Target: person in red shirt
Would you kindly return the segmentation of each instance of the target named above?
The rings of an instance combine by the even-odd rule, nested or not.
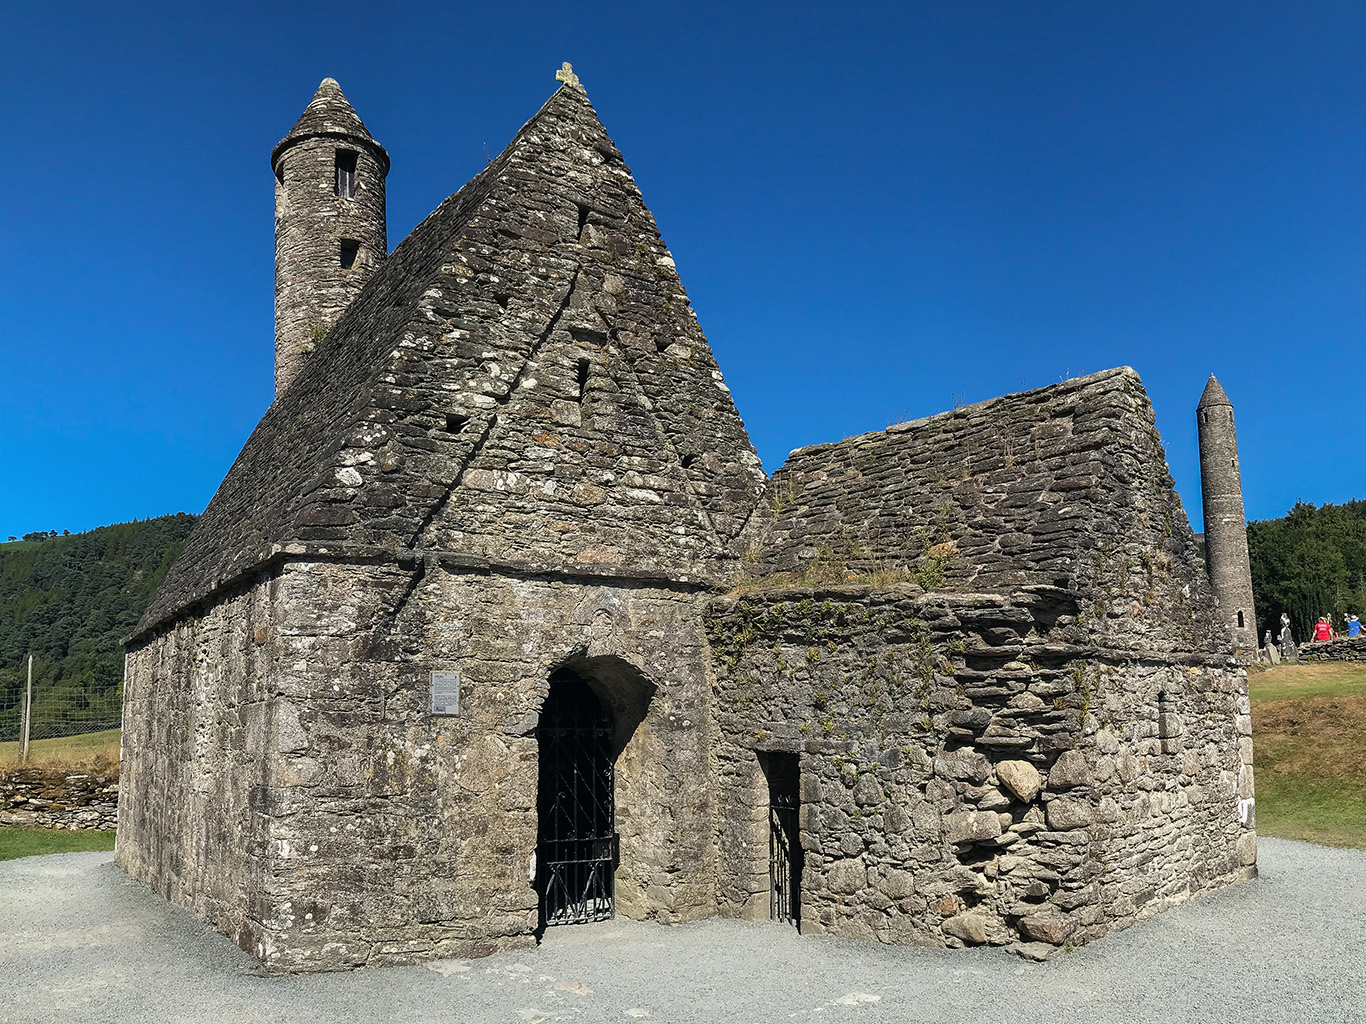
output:
[[[1331,626],[1325,617],[1321,617],[1315,625],[1313,639],[1316,641],[1326,641],[1333,639],[1333,631]]]

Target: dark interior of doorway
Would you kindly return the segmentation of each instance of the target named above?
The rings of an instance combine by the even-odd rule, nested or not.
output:
[[[535,884],[539,897],[538,937],[547,926],[610,919],[615,911],[615,869],[618,858],[618,841],[615,829],[615,718],[583,677],[569,668],[552,673],[548,694],[536,732],[539,750],[538,815]]]
[[[799,754],[783,752],[765,752],[760,755],[761,766],[768,783],[770,815],[769,871],[770,879],[770,919],[801,928],[801,882],[803,859],[800,836]]]

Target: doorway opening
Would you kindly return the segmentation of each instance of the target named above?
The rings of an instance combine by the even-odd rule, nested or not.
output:
[[[768,752],[760,754],[761,765],[768,783],[770,811],[769,873],[770,877],[770,919],[795,926],[800,932],[801,914],[801,881],[803,858],[800,837],[799,755],[795,753]]]
[[[536,731],[539,749],[538,826],[535,885],[540,898],[540,927],[609,919],[615,912],[614,870],[616,865],[614,720],[612,715],[581,676],[572,670],[562,669],[551,675],[549,693]]]

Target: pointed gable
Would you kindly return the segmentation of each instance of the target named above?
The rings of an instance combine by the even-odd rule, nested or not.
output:
[[[554,95],[494,162],[426,219],[400,244],[315,352],[297,381],[263,417],[138,627],[141,633],[281,553],[357,556],[437,554],[533,568],[694,578],[724,571],[764,481],[762,469],[654,222],[625,163],[581,89],[567,84]]]

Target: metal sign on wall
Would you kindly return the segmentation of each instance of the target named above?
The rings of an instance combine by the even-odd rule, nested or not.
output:
[[[431,675],[431,714],[452,715],[459,713],[459,688],[460,678],[457,672],[439,672],[433,671]]]

